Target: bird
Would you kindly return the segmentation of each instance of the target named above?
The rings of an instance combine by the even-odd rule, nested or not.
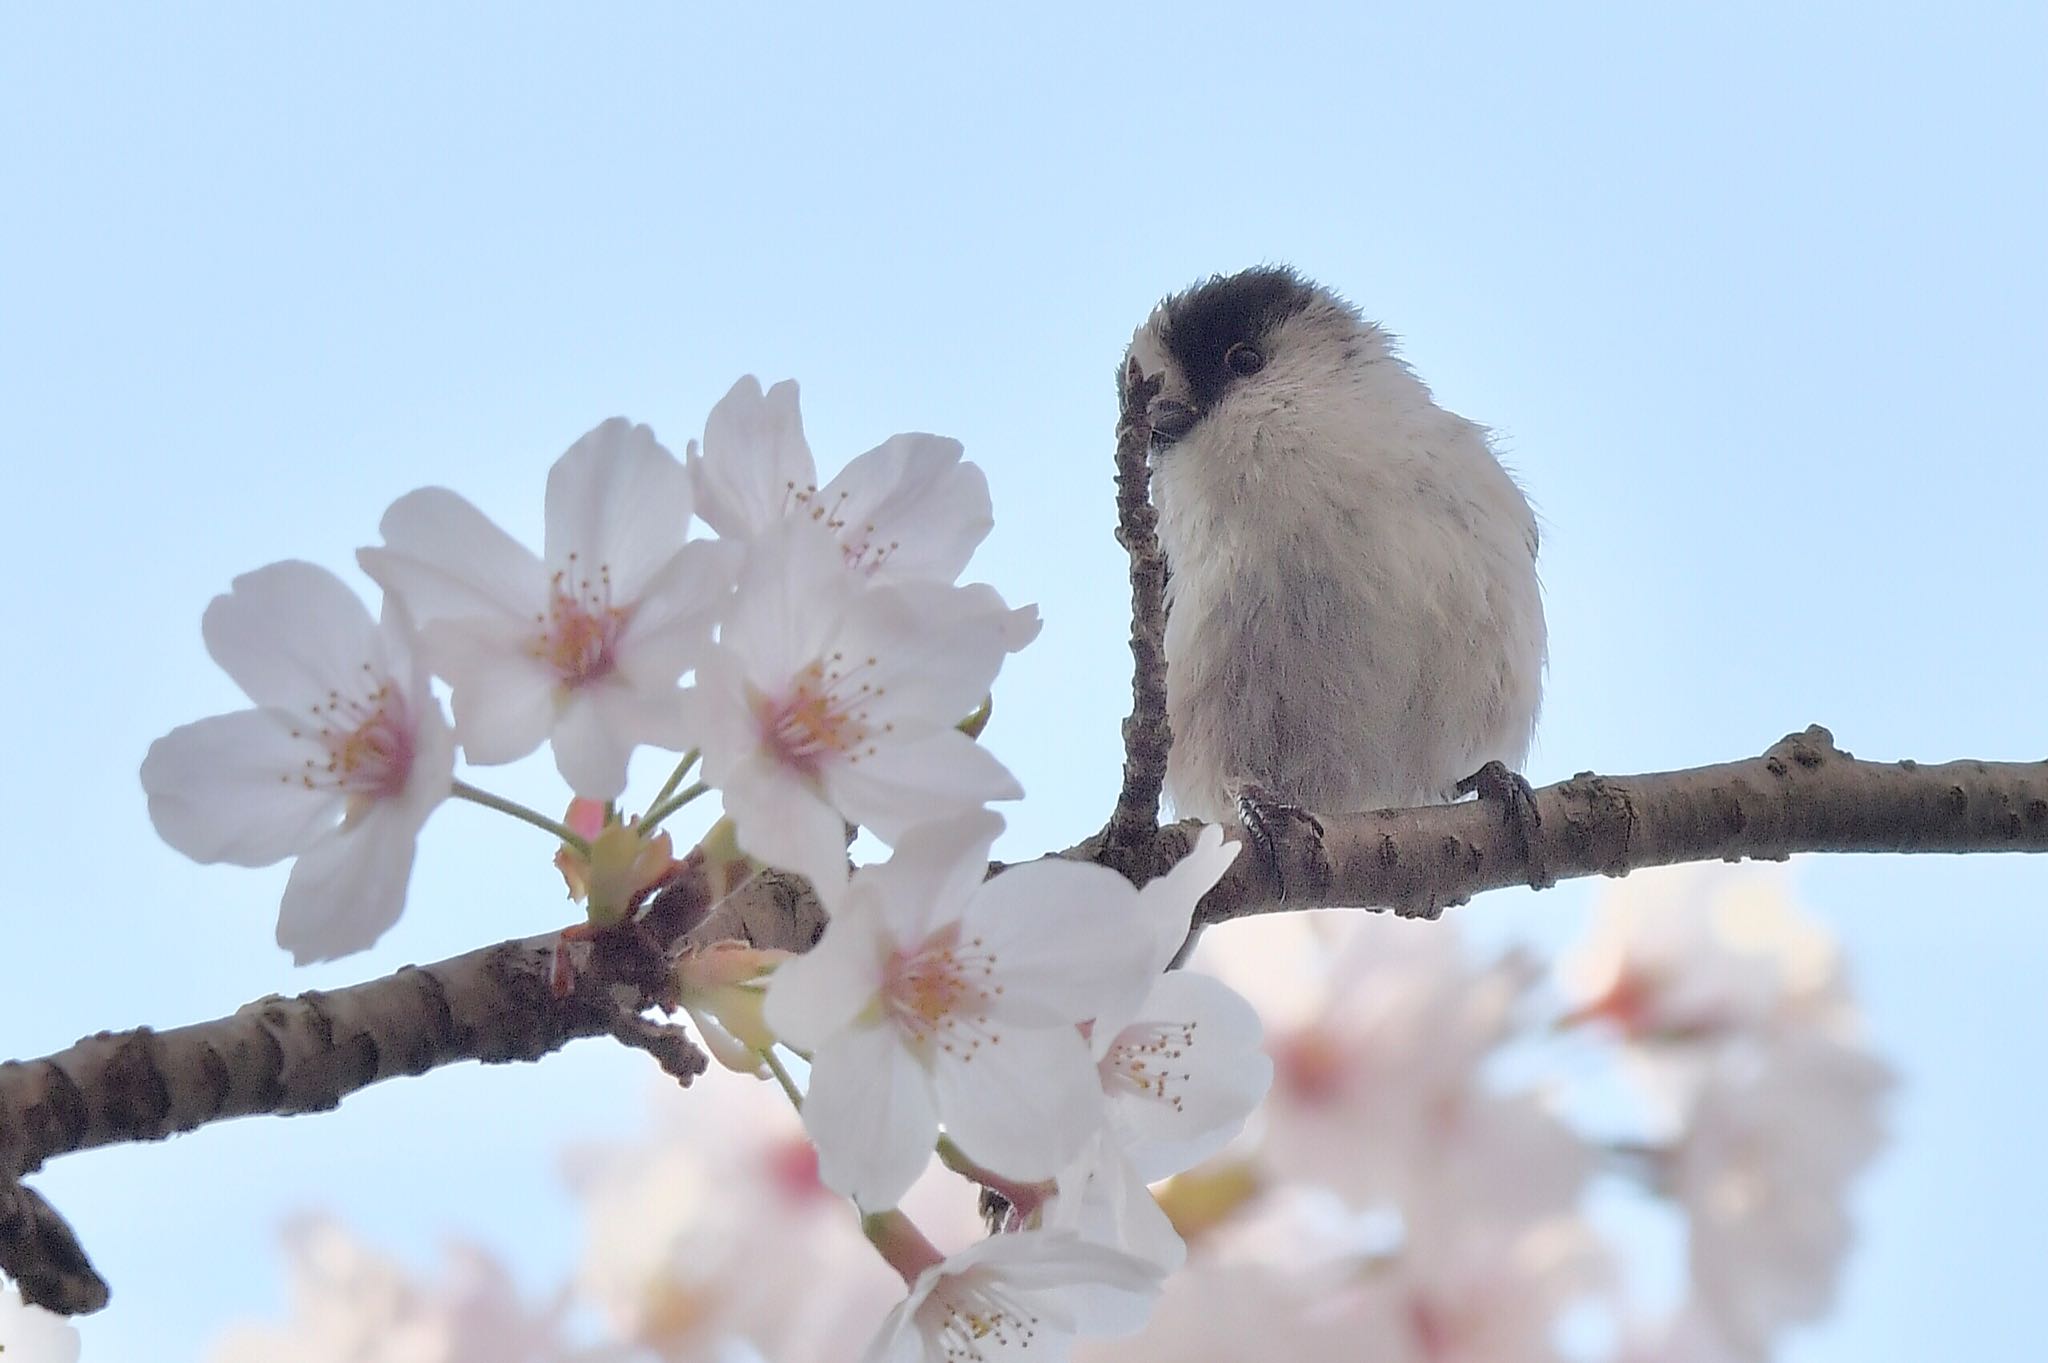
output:
[[[1399,354],[1393,337],[1341,296],[1285,266],[1266,265],[1210,278],[1164,298],[1132,336],[1122,372],[1159,380],[1149,401],[1151,489],[1166,568],[1165,687],[1170,737],[1164,792],[1180,817],[1241,823],[1257,836],[1278,812],[1335,814],[1449,801],[1475,789],[1490,797],[1505,774],[1533,817],[1521,771],[1533,737],[1548,655],[1538,567],[1539,525],[1526,495],[1495,454],[1487,429],[1445,409]]]

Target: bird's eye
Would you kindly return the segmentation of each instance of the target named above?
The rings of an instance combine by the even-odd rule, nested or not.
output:
[[[1265,366],[1266,358],[1258,348],[1248,342],[1238,342],[1229,347],[1224,357],[1227,366],[1238,375],[1247,376],[1257,373]]]

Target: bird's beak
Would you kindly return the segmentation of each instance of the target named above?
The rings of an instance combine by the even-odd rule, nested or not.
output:
[[[1187,434],[1199,419],[1199,412],[1188,404],[1177,400],[1162,397],[1154,399],[1148,406],[1147,414],[1155,447],[1170,446]]]

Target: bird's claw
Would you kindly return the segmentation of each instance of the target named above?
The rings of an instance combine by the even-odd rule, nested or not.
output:
[[[1283,900],[1298,895],[1312,901],[1327,892],[1333,873],[1324,843],[1325,829],[1315,815],[1298,806],[1276,800],[1266,789],[1254,782],[1242,782],[1235,788],[1235,806],[1246,839],[1274,874]],[[1291,860],[1308,867],[1308,885],[1290,884],[1285,868]],[[1301,840],[1298,858],[1287,855],[1297,839]]]
[[[1458,796],[1476,794],[1481,802],[1498,804],[1504,824],[1521,852],[1528,871],[1528,884],[1535,889],[1545,889],[1555,884],[1555,876],[1549,871],[1540,840],[1541,818],[1532,787],[1524,777],[1497,760],[1491,760],[1456,785]]]

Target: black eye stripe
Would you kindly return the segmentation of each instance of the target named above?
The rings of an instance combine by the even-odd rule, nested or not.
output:
[[[1187,377],[1196,406],[1207,407],[1235,378],[1259,371],[1265,364],[1264,340],[1278,324],[1306,307],[1315,295],[1314,287],[1284,267],[1259,267],[1230,276],[1218,276],[1165,300],[1159,340]],[[1258,362],[1242,370],[1229,357],[1236,346],[1245,345]]]

